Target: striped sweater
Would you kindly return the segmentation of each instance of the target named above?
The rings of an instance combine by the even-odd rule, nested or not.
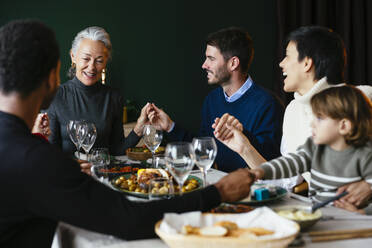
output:
[[[262,164],[260,167],[265,171],[265,179],[276,179],[292,177],[307,171],[311,171],[311,179],[309,191],[315,193],[314,198],[317,201],[322,201],[328,198],[336,195],[337,188],[343,185],[362,180],[363,179],[372,185],[372,143],[370,142],[362,147],[350,147],[342,151],[336,151],[326,145],[318,145],[314,144],[312,138],[308,138],[305,144],[299,147],[296,152],[290,153],[286,155]]]

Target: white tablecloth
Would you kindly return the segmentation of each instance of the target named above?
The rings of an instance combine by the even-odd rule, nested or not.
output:
[[[149,247],[154,248],[165,248],[167,247],[165,243],[159,239],[154,239],[131,241],[126,241],[118,239],[108,235],[105,235],[89,231],[69,225],[64,223],[60,223],[57,229],[52,248],[72,248],[76,247],[83,248],[141,248]],[[344,229],[353,229],[372,228],[372,216],[365,216],[359,215],[337,208],[330,206],[322,208],[323,216],[324,218],[311,228],[311,231],[333,230]],[[305,243],[302,247],[318,248],[323,247],[329,248],[350,247],[356,247],[360,248],[365,247],[371,247],[372,238],[344,240],[328,242],[312,243],[305,232],[302,235]],[[299,204],[307,205],[308,203],[290,197],[290,193],[286,197],[266,206],[272,207]],[[208,183],[212,184],[217,181],[227,173],[216,170],[210,169],[207,178]],[[193,175],[201,177],[201,173],[198,171],[192,171]]]

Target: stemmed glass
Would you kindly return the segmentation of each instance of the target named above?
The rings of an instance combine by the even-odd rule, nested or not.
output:
[[[165,153],[165,157],[166,165],[169,171],[178,183],[180,195],[182,195],[182,191],[183,185],[190,173],[193,167],[195,157],[193,149],[191,143],[185,142],[176,142],[172,143],[169,143],[166,147]]]
[[[86,122],[82,120],[70,120],[67,126],[67,131],[69,135],[70,138],[76,147],[77,149],[78,155],[79,160],[80,158],[80,151],[81,145],[86,135]]]
[[[154,169],[155,165],[155,157],[154,159],[156,149],[160,146],[163,136],[162,131],[155,128],[155,126],[151,125],[145,125],[143,131],[143,136],[144,142],[148,149],[151,151],[152,155],[152,166]]]
[[[94,148],[89,156],[89,162],[91,162],[94,168],[95,166],[98,170],[99,172],[101,169],[103,176],[103,177],[107,177],[107,167],[110,163],[110,157],[109,153],[108,148]]]
[[[94,144],[97,136],[97,131],[95,125],[92,123],[86,123],[86,134],[85,138],[82,143],[81,145],[84,150],[86,153],[87,158],[88,160],[88,155],[90,150]]]
[[[216,157],[217,153],[217,146],[215,141],[214,138],[210,137],[200,137],[198,138],[194,138],[192,142],[193,147],[195,155],[195,162],[198,167],[201,171],[203,175],[204,187],[207,186],[207,170],[211,168]]]

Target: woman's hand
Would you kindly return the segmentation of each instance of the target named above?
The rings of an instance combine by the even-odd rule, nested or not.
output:
[[[47,138],[50,136],[51,132],[49,124],[49,118],[47,114],[48,113],[39,113],[34,123],[34,125],[32,129],[32,133],[39,133],[46,137]]]
[[[173,124],[173,122],[168,115],[163,110],[158,108],[155,104],[152,103],[150,109],[149,107],[148,117],[152,125],[154,125],[157,129],[169,132]]]
[[[220,118],[216,118],[214,123],[212,126],[213,130],[214,128],[214,133],[215,137],[221,141],[231,138],[233,134],[233,129],[227,127],[229,126],[242,132],[243,130],[243,126],[239,121],[238,119],[231,115],[227,113],[226,113]]]
[[[352,204],[346,201],[346,200],[341,199],[339,200],[338,200],[334,202],[334,206],[339,207],[337,208],[342,208],[349,211],[354,212],[361,214],[366,214],[364,210],[363,209],[359,209]]]
[[[134,132],[139,136],[142,136],[143,134],[143,129],[144,125],[149,124],[149,121],[147,113],[151,107],[151,105],[152,104],[148,103],[141,109],[141,112],[136,124],[134,128]]]
[[[345,191],[348,191],[349,193],[341,199],[357,207],[361,206],[367,203],[367,201],[371,198],[372,194],[372,190],[370,184],[363,180],[364,181],[360,181],[345,185],[337,189],[337,194],[339,194]]]

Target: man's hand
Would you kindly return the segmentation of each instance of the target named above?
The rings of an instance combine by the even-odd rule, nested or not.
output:
[[[76,160],[79,164],[82,172],[87,174],[91,176],[92,174],[91,175],[91,170],[92,164],[84,160],[78,159]]]
[[[49,118],[47,114],[45,113],[39,113],[34,123],[34,125],[32,129],[32,133],[39,133],[46,137],[47,138],[50,136],[51,132],[49,124]]]
[[[220,180],[215,185],[219,192],[221,196],[221,202],[232,202],[240,200],[244,198],[249,195],[250,187],[254,181],[254,177],[251,172],[247,169],[239,169],[227,175]]]
[[[341,187],[337,189],[337,194],[339,194],[345,191],[346,191],[350,192],[345,196],[341,198],[342,200],[354,205],[354,206],[359,207],[365,205],[372,195],[372,192],[371,185],[365,181],[361,181],[349,184],[348,184]]]
[[[214,130],[214,134],[216,138],[220,140],[224,140],[230,138],[232,135],[232,130],[227,127],[230,126],[235,127],[238,131],[243,131],[243,125],[233,116],[227,113],[226,113],[220,118],[216,118],[214,124],[213,123],[212,127]]]
[[[171,127],[172,127],[173,122],[168,115],[163,110],[158,108],[155,104],[153,104],[152,102],[151,107],[148,112],[148,119],[150,120],[151,124],[155,126],[157,129],[169,132]]]

